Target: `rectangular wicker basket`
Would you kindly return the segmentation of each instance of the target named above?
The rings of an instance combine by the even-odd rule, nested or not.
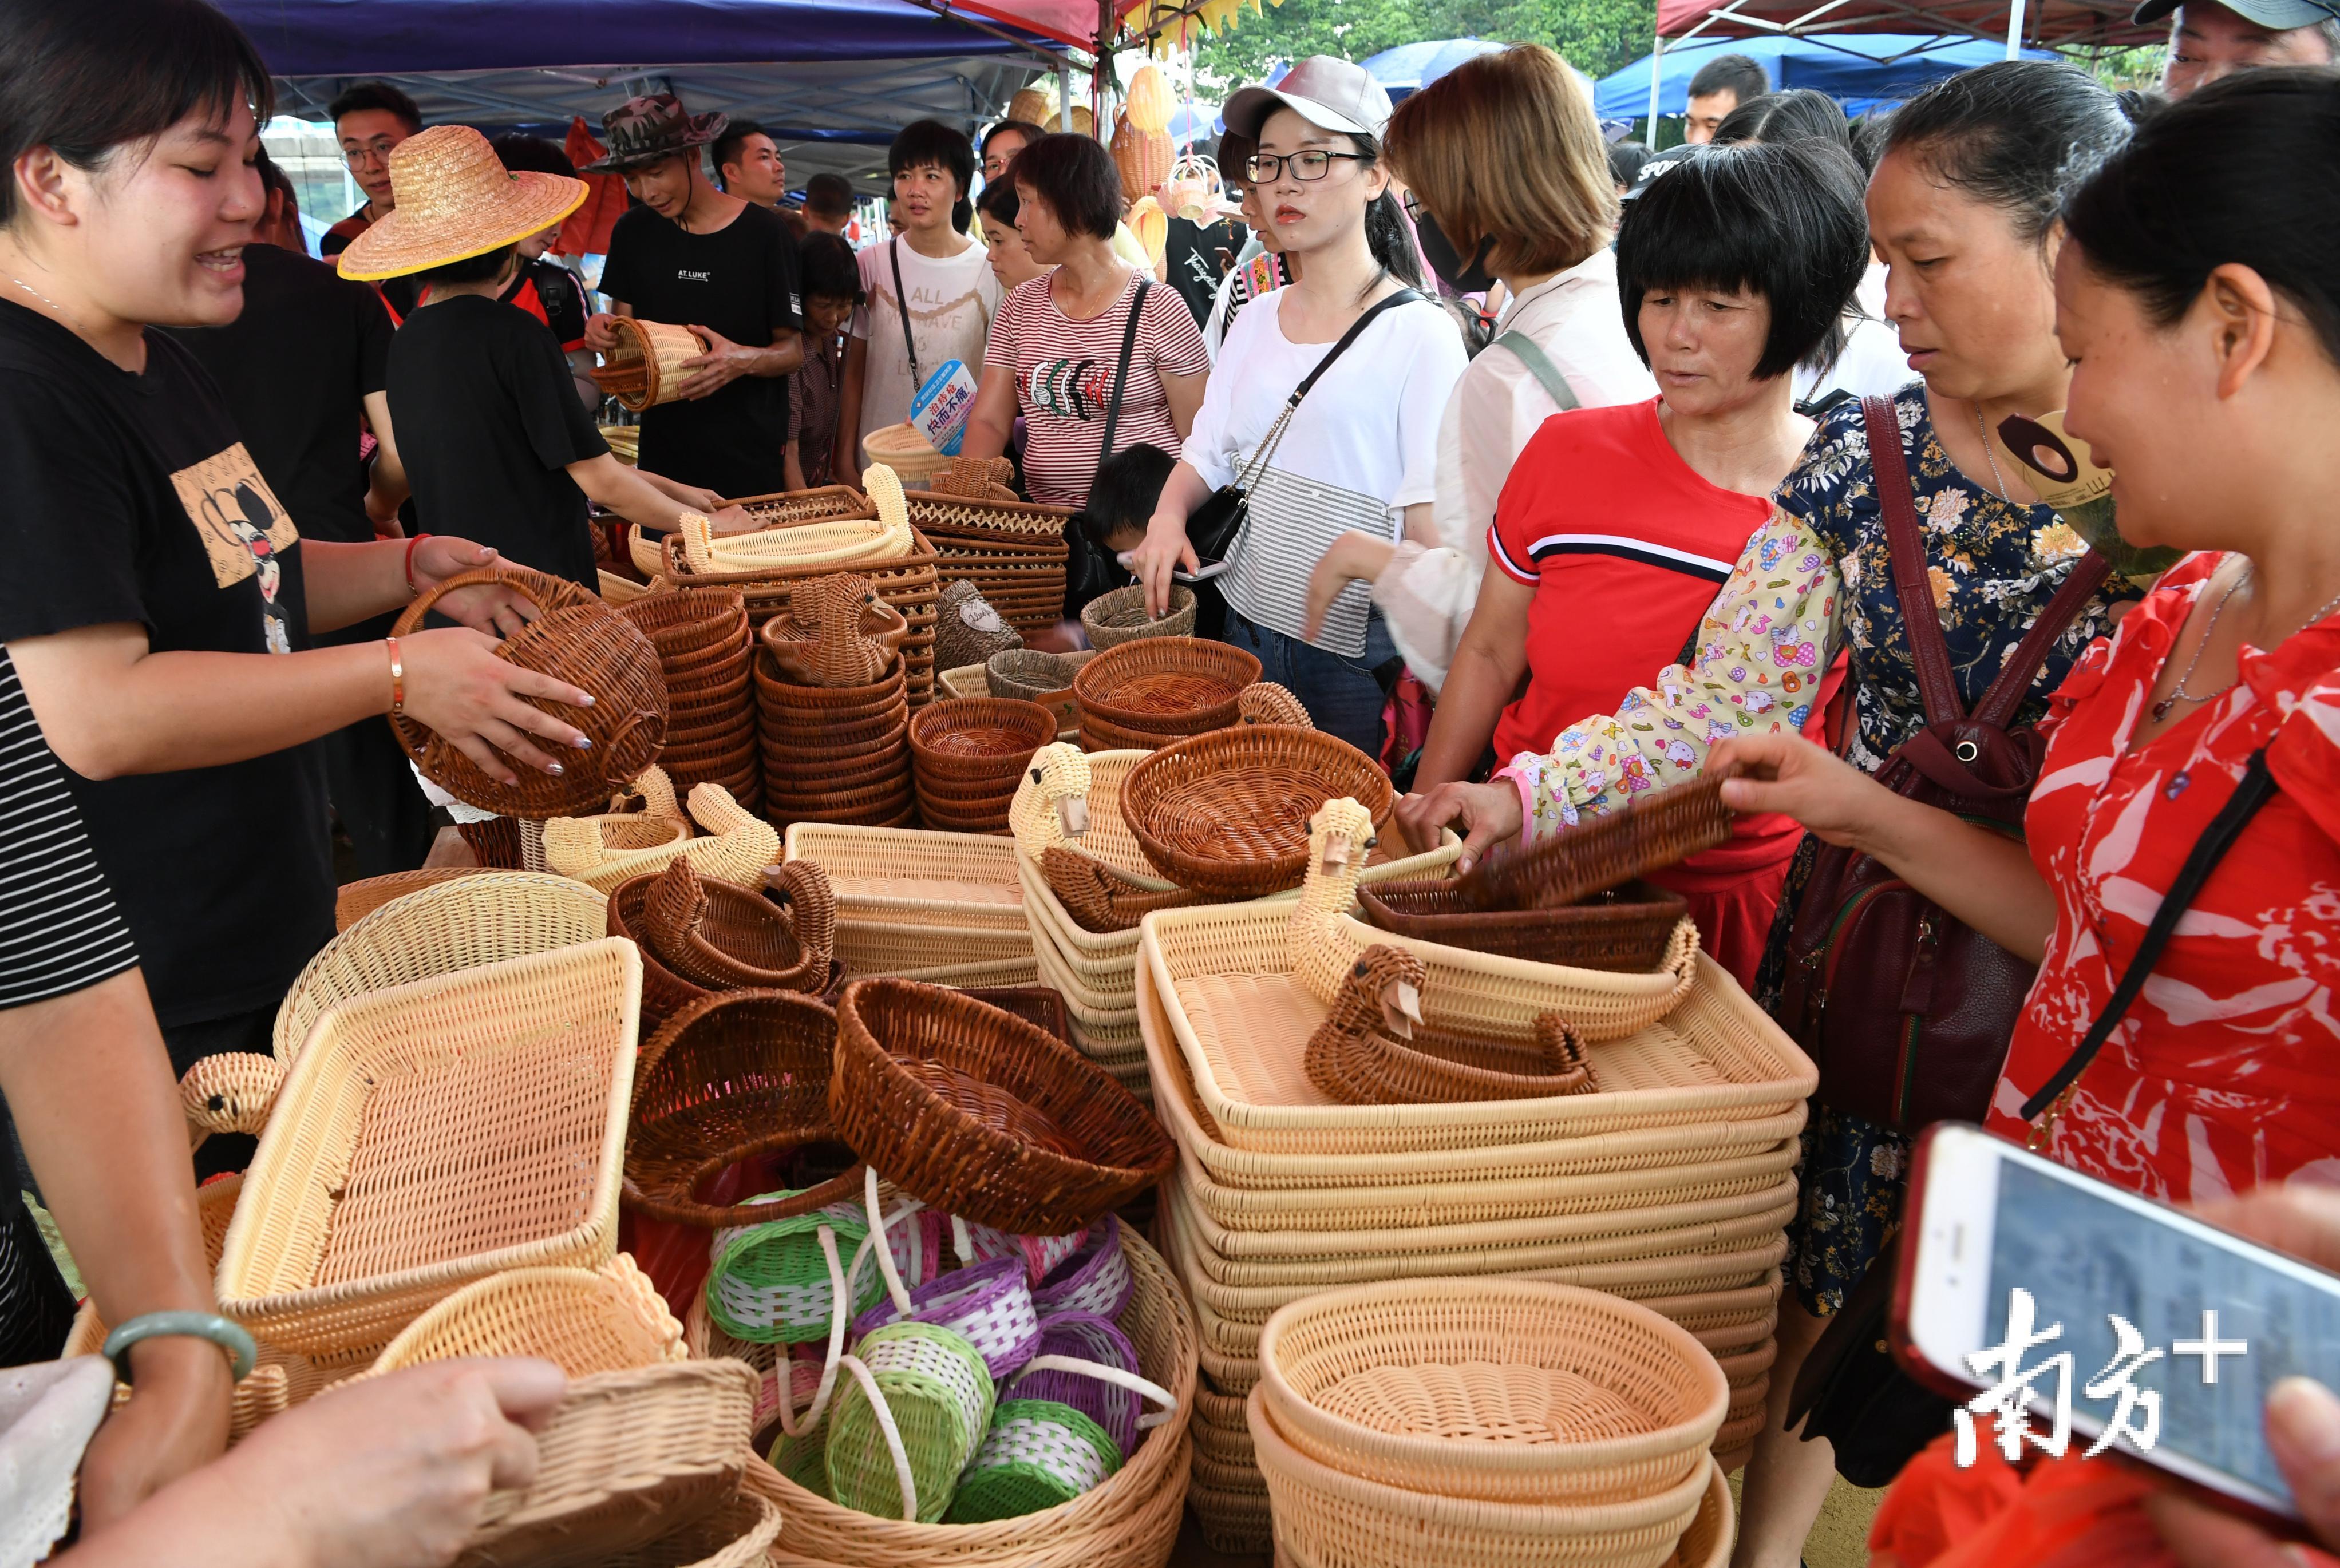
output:
[[[609,937],[367,993],[322,1013],[286,1080],[251,1168],[223,1247],[215,1284],[222,1311],[273,1344],[318,1357],[371,1356],[419,1314],[462,1285],[507,1268],[546,1264],[596,1265],[613,1255],[621,1159],[635,1061],[642,973],[631,942]]]

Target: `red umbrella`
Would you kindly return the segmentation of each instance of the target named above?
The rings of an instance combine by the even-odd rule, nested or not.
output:
[[[563,223],[555,248],[564,255],[581,256],[590,253],[607,253],[611,229],[629,206],[629,197],[622,178],[615,173],[582,173],[584,168],[606,155],[605,146],[593,136],[582,116],[573,118],[565,141],[565,152],[590,188],[586,201]]]

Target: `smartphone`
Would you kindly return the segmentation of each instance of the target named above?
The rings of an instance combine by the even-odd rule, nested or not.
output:
[[[1192,585],[1210,580],[1218,577],[1227,570],[1230,563],[1225,560],[1203,563],[1195,571],[1190,573],[1182,567],[1175,568],[1172,574],[1173,580],[1178,583]],[[1116,563],[1125,571],[1134,571],[1133,560],[1134,551],[1122,551],[1115,555]]]
[[[2340,1388],[2340,1277],[2222,1230],[2165,1205],[2075,1172],[1972,1126],[1947,1122],[1931,1128],[1916,1145],[1889,1333],[1896,1356],[1912,1376],[1961,1402],[2067,1352],[2071,1452],[2094,1447],[2110,1424],[2120,1427],[2105,1451],[2127,1455],[2275,1520],[2295,1521],[2299,1514],[2263,1435],[2266,1391],[2294,1373]],[[2127,1363],[2134,1389],[2157,1396],[2157,1433],[2148,1448],[2137,1440],[2145,1401],[2122,1411],[2117,1385],[2093,1397],[2089,1386],[2118,1360]],[[2034,1336],[2060,1325],[2059,1336],[2024,1353],[2018,1366],[1969,1357],[2004,1354],[2018,1288],[2031,1297]],[[2049,1369],[2018,1395],[2043,1436],[2052,1429],[2059,1377]],[[1976,1444],[1994,1442],[1995,1416],[1973,1415]],[[2133,1331],[2125,1346],[2113,1314]]]

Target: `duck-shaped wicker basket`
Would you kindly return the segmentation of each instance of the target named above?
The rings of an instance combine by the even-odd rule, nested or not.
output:
[[[1312,1084],[1334,1102],[1348,1104],[1411,1104],[1537,1098],[1592,1092],[1597,1087],[1581,1042],[1560,1013],[1545,1011],[1535,1019],[1532,1039],[1499,1039],[1423,1026],[1419,996],[1428,971],[1421,959],[1394,946],[1375,945],[1363,950],[1334,999],[1330,1014],[1309,1039],[1303,1065]]]
[[[863,686],[877,683],[899,666],[901,646],[909,632],[906,617],[879,597],[868,577],[846,572],[819,579],[798,590],[788,608],[766,620],[759,636],[783,679],[793,685],[834,688]]]

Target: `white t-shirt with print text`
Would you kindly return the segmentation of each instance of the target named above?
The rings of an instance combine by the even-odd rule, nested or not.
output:
[[[917,387],[944,362],[957,358],[979,379],[988,329],[1002,295],[982,244],[957,235],[966,248],[954,256],[938,260],[921,255],[906,242],[891,242],[862,250],[858,258],[865,304],[855,311],[849,330],[853,337],[867,340],[867,358],[858,436],[907,420]],[[913,380],[903,340],[903,311],[897,303],[894,268],[897,253],[917,350],[918,378]]]

